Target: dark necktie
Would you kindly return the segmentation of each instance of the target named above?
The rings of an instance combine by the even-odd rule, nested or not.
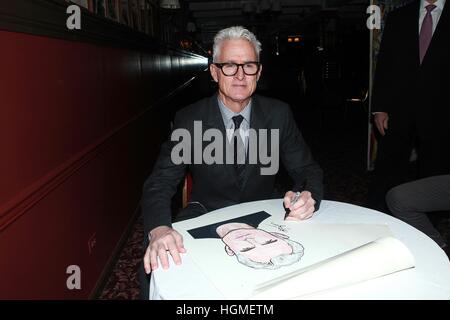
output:
[[[419,47],[420,59],[420,63],[423,63],[422,62],[432,38],[433,22],[431,11],[432,11],[437,7],[434,5],[430,4],[425,7],[427,11],[424,20],[423,20],[419,36]]]
[[[241,124],[244,119],[242,115],[238,115],[233,117],[232,118],[235,127],[234,130],[233,140],[234,156],[234,165],[236,172],[238,180],[239,187],[242,188],[243,184],[245,168],[245,146],[243,141],[239,133],[239,129]]]

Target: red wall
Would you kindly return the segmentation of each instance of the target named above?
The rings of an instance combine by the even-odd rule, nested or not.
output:
[[[177,55],[186,61],[193,60],[197,70],[204,68],[206,60],[171,52],[142,52],[24,34],[0,31],[0,191],[0,299],[17,298],[88,298],[138,206],[142,182],[159,148],[164,116],[149,107],[154,106],[158,100],[194,74],[195,68],[169,62]],[[81,290],[68,290],[66,286],[66,267],[77,264],[81,269]],[[95,246],[89,251],[88,240],[95,240]]]

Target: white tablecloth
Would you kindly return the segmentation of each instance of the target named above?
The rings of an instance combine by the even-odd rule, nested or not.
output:
[[[315,294],[307,298],[312,299],[450,299],[450,262],[442,249],[432,240],[420,231],[393,217],[380,212],[357,206],[339,202],[323,200],[319,211],[310,219],[301,223],[372,224],[387,224],[394,236],[405,244],[415,258],[415,268],[392,274],[349,286]],[[155,300],[164,299],[224,299],[221,294],[202,273],[189,257],[189,253],[182,255],[183,261],[182,265],[177,266],[171,261],[171,267],[167,270],[159,268],[152,273],[150,284],[150,298]],[[201,223],[202,217],[214,215],[219,221],[231,213],[238,211],[243,215],[259,211],[265,211],[272,215],[279,214],[282,203],[281,199],[245,203],[228,207],[211,212],[197,219]]]

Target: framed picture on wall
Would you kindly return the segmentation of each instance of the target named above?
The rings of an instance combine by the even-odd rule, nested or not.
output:
[[[148,25],[148,17],[147,13],[149,5],[148,1],[146,0],[139,0],[139,6],[140,22],[140,26],[139,30],[143,32],[147,33]]]
[[[141,25],[140,24],[140,13],[139,4],[138,0],[129,0],[130,8],[130,12],[131,20],[132,24],[131,24],[134,29],[139,30],[140,30]]]
[[[115,21],[119,21],[119,0],[106,0],[107,13],[107,17]]]
[[[90,0],[90,8],[89,8],[93,13],[102,17],[105,17],[106,15],[106,9],[105,0]]]
[[[89,9],[89,0],[71,0],[68,2],[71,2],[81,7],[83,7],[87,9]]]
[[[154,6],[153,2],[149,1],[148,2],[148,10],[146,11],[147,19],[147,28],[145,31],[148,35],[153,36],[155,36],[155,25],[156,19],[155,14],[156,10],[154,7]]]
[[[119,21],[124,24],[128,26],[131,26],[130,22],[130,18],[129,5],[128,0],[120,0],[119,6],[119,10],[120,14]]]

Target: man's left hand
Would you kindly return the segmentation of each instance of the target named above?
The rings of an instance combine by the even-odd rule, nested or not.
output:
[[[311,218],[314,212],[315,208],[314,206],[316,202],[312,197],[312,194],[308,191],[304,191],[300,193],[300,197],[297,202],[292,205],[291,202],[295,195],[294,191],[289,191],[285,193],[284,202],[284,207],[290,209],[290,213],[285,220],[295,221],[304,220]]]

